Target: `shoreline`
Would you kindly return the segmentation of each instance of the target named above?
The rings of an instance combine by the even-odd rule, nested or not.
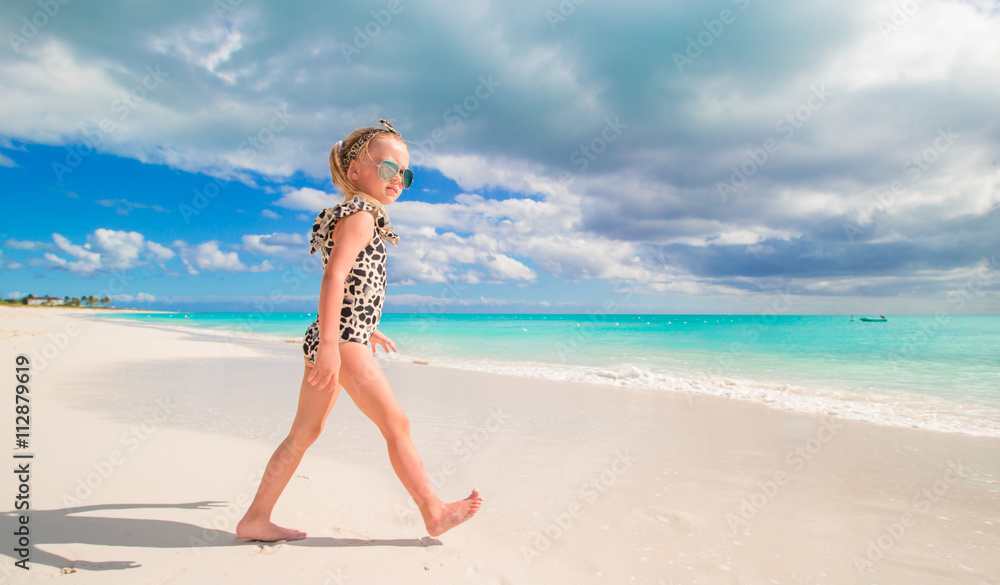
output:
[[[477,373],[488,373],[551,381],[571,381],[617,389],[628,388],[643,391],[724,397],[731,400],[762,405],[781,411],[831,415],[841,419],[860,421],[897,428],[915,428],[936,432],[983,437],[1000,438],[1000,412],[995,408],[984,417],[985,411],[973,417],[969,408],[980,408],[948,398],[886,390],[870,393],[861,393],[847,389],[822,386],[806,387],[784,381],[768,381],[732,376],[706,375],[696,376],[657,372],[628,364],[611,367],[477,359],[445,358],[403,353],[387,355],[380,353],[383,363],[400,361]],[[272,333],[254,333],[221,327],[216,328],[185,324],[135,320],[114,321],[133,325],[194,334],[231,342],[298,344],[302,340]]]
[[[96,307],[66,306],[60,305],[54,306],[13,304],[5,303],[0,303],[0,308],[4,308],[18,310],[29,310],[33,311],[42,310],[58,310],[62,312],[69,312],[66,314],[97,314],[108,311],[126,313],[140,313],[171,314],[178,313],[174,311],[143,310],[130,308],[108,307]]]
[[[412,433],[431,480],[443,498],[458,499],[477,485],[487,499],[477,518],[438,539],[429,539],[387,460],[384,439],[343,392],[320,439],[310,450],[275,511],[275,522],[308,530],[305,541],[270,544],[238,542],[232,532],[255,489],[260,469],[289,426],[303,366],[297,346],[211,339],[180,332],[70,317],[57,319],[0,320],[0,329],[26,333],[0,338],[5,363],[55,334],[70,338],[45,367],[33,370],[31,521],[34,551],[31,574],[14,573],[24,583],[45,582],[66,567],[80,583],[236,581],[261,584],[294,577],[309,583],[331,582],[332,575],[358,582],[471,583],[747,582],[758,583],[984,583],[999,572],[1000,441],[793,413],[712,396],[668,394],[446,369],[387,361],[382,365],[412,424]],[[9,568],[13,551],[2,550]]]

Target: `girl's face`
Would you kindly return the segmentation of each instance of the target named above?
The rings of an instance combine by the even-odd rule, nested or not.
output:
[[[406,146],[401,140],[382,134],[372,139],[368,146],[368,155],[351,162],[348,171],[348,177],[362,193],[376,200],[383,205],[389,205],[397,199],[403,190],[401,173],[397,173],[393,178],[387,181],[380,178],[377,173],[377,165],[383,161],[389,161],[395,163],[401,170],[408,168],[409,160],[409,154]],[[360,161],[371,163],[365,164]]]

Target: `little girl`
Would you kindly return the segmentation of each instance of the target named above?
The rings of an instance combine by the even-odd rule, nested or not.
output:
[[[324,266],[317,319],[306,331],[304,343],[305,365],[296,414],[290,432],[271,457],[254,500],[235,530],[241,538],[265,541],[304,539],[303,531],[280,527],[270,521],[273,507],[298,466],[307,448],[318,438],[342,386],[362,412],[376,424],[385,439],[393,469],[421,512],[428,533],[436,537],[468,519],[480,509],[483,500],[476,489],[464,500],[446,504],[436,496],[410,435],[409,423],[374,355],[376,345],[396,351],[393,341],[377,330],[385,289],[386,240],[395,245],[399,240],[390,226],[384,206],[391,204],[412,182],[408,150],[399,133],[386,120],[379,120],[383,127],[359,128],[333,147],[329,159],[334,184],[345,193],[345,202],[320,212],[313,226],[310,254],[321,249]]]

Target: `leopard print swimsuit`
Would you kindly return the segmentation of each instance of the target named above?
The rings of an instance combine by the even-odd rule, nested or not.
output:
[[[334,245],[330,237],[338,220],[359,211],[371,212],[375,219],[375,226],[371,241],[358,255],[347,277],[344,301],[340,316],[341,340],[366,344],[379,324],[386,287],[386,240],[395,246],[399,241],[388,221],[384,208],[372,204],[360,195],[355,195],[351,200],[321,211],[313,225],[310,254],[321,251],[324,270],[328,262]],[[306,358],[310,363],[314,363],[319,345],[319,316],[304,334],[303,350]]]

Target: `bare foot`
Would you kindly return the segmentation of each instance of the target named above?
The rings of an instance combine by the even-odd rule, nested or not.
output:
[[[469,497],[463,500],[447,504],[442,504],[437,510],[429,510],[423,513],[426,529],[431,536],[438,536],[462,523],[470,518],[480,509],[483,500],[477,489],[473,489]]]
[[[237,536],[245,539],[252,540],[271,542],[282,540],[290,541],[302,539],[306,537],[306,533],[298,530],[283,528],[269,521],[257,522],[249,521],[245,516],[238,524],[236,530]]]

